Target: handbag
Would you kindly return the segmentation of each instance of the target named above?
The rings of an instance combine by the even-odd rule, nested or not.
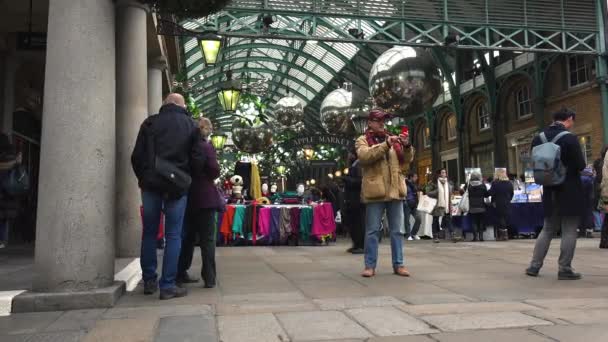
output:
[[[458,205],[458,209],[462,214],[467,213],[468,213],[470,208],[468,188],[463,195]]]
[[[417,210],[424,213],[431,214],[432,212],[435,208],[437,204],[437,199],[432,198],[424,194],[418,204]]]
[[[17,165],[11,169],[2,182],[2,189],[8,194],[12,196],[16,196],[21,195],[27,193],[30,189],[30,179],[28,173],[23,165]]]

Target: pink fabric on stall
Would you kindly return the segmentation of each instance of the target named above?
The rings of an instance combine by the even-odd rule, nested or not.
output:
[[[333,235],[336,230],[336,225],[332,207],[331,203],[323,203],[316,206],[313,210],[313,214],[312,235],[316,237],[327,235]]]
[[[258,223],[257,232],[261,235],[266,236],[270,235],[271,212],[271,208],[262,207],[259,212]]]

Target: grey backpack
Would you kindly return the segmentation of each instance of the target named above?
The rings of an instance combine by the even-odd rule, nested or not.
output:
[[[535,183],[545,186],[556,186],[564,183],[566,176],[566,168],[561,160],[561,147],[557,145],[557,141],[564,136],[571,133],[564,131],[555,136],[551,141],[548,141],[544,132],[540,134],[541,144],[532,148],[532,166],[534,174]]]

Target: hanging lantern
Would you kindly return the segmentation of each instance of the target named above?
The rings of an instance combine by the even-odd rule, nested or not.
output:
[[[310,146],[305,146],[303,150],[304,156],[307,160],[311,160],[313,158],[314,154],[314,149]]]
[[[277,168],[277,170],[278,174],[282,176],[284,175],[286,171],[286,167],[283,165],[279,165]]]
[[[241,87],[240,82],[232,80],[232,75],[231,71],[226,72],[227,81],[222,84],[220,92],[218,92],[218,97],[220,104],[225,112],[235,112],[237,108],[240,99],[241,93]]]
[[[228,138],[226,134],[221,132],[217,132],[212,135],[210,139],[212,144],[217,151],[221,151],[223,148]]]
[[[338,170],[338,171],[335,172],[335,177],[339,177],[338,178],[342,176],[342,172]]]
[[[223,42],[222,37],[214,33],[209,32],[204,34],[198,38],[199,47],[200,47],[203,57],[206,66],[212,66],[216,64],[219,54]]]

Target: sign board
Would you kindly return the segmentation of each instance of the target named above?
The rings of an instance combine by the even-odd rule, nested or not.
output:
[[[298,148],[300,147],[320,145],[330,145],[341,146],[345,148],[354,146],[355,140],[351,137],[335,135],[323,134],[325,135],[317,134],[318,135],[313,135],[295,138],[285,141],[284,144],[285,145]]]

